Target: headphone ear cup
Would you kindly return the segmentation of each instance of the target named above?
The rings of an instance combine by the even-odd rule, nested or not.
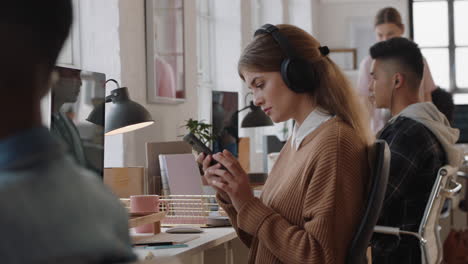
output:
[[[310,65],[306,61],[299,59],[286,59],[282,62],[281,69],[281,74],[284,81],[289,88],[293,91],[297,93],[304,93],[310,91],[312,91],[312,87],[317,84],[314,72],[310,70]]]
[[[287,58],[283,60],[281,64],[281,68],[280,70],[282,78],[287,87],[293,91],[294,91],[294,88],[289,78],[289,74],[288,73],[290,68],[289,65],[291,60],[288,58]]]

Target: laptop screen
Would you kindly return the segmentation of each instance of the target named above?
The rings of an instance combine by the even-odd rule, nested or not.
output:
[[[96,107],[105,101],[105,74],[62,67],[55,67],[55,79],[53,82],[51,92],[51,116],[50,124],[51,132],[65,144],[68,152],[76,161],[79,165],[95,172],[101,176],[103,175],[104,157],[104,128],[86,120],[95,107]]]

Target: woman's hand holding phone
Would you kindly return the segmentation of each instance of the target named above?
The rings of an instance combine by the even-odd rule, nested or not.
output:
[[[203,176],[210,186],[214,187],[218,192],[223,193],[228,197],[226,193],[222,190],[213,185],[213,181],[221,181],[221,178],[215,174],[211,173],[210,172],[214,170],[221,169],[222,169],[222,165],[216,162],[213,166],[213,160],[212,155],[207,155],[203,152],[198,155],[197,159],[197,163],[201,165],[202,167],[203,172]]]
[[[222,193],[224,197],[229,197],[233,206],[239,211],[245,203],[254,198],[249,182],[248,174],[243,169],[237,159],[228,151],[224,149],[224,151],[206,157],[202,156],[199,156],[198,160],[203,160],[203,164],[204,176],[210,185],[214,187],[217,191]],[[220,163],[213,166],[209,166],[211,159],[214,159]]]
[[[183,140],[191,145],[193,150],[195,150],[199,155],[203,153],[204,155],[208,156],[213,154],[211,150],[201,141],[193,134],[191,133],[187,133],[183,138]],[[210,164],[211,166],[216,164],[217,162],[213,159],[211,159],[211,163]],[[202,163],[200,162],[199,162],[200,164]]]

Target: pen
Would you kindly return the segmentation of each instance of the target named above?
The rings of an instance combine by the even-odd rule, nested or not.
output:
[[[173,245],[176,243],[172,242],[149,242],[145,243],[138,243],[134,245],[136,246],[162,246]]]
[[[188,245],[186,244],[172,244],[174,245],[160,246],[148,246],[143,249],[153,249],[151,250],[160,249],[166,249],[177,248],[181,248],[188,247]]]

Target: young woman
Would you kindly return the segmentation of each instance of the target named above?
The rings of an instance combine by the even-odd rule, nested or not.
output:
[[[204,177],[217,191],[218,202],[227,213],[240,238],[250,249],[249,263],[344,263],[350,240],[360,220],[368,177],[367,146],[373,142],[365,115],[365,109],[361,109],[357,96],[339,68],[328,57],[328,48],[320,46],[319,42],[306,32],[292,25],[266,25],[257,31],[254,39],[244,50],[238,65],[239,74],[254,94],[254,103],[262,108],[275,123],[293,119],[295,123],[293,134],[283,148],[266,182],[260,199],[253,196],[247,175],[233,155],[226,151],[205,157],[202,153],[198,158],[198,162],[203,164]],[[212,158],[220,163],[210,167]]]
[[[369,98],[369,86],[371,82],[370,72],[372,60],[370,56],[367,56],[360,64],[359,72],[358,89],[359,93],[368,104],[368,108],[371,118],[371,129],[376,133],[381,129],[388,120],[390,116],[389,111],[382,109],[375,109],[372,102],[373,98]],[[391,38],[403,36],[405,29],[400,13],[394,7],[389,7],[379,10],[375,18],[375,30],[377,41],[384,41]],[[422,81],[420,87],[420,97],[422,101],[431,101],[431,93],[437,88],[434,82],[426,60],[424,60],[425,67]]]

